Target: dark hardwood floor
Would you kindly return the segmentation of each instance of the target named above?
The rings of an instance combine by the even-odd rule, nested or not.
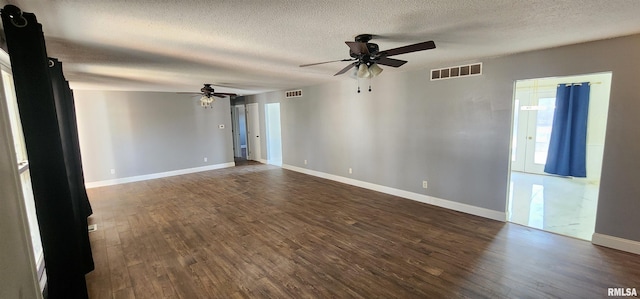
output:
[[[640,256],[592,245],[588,242],[556,235],[512,224],[497,222],[266,165],[249,163],[238,167],[88,190],[94,213],[89,222],[98,224],[98,230],[90,234],[96,269],[86,277],[91,298],[460,298],[605,298],[609,287],[640,287]]]

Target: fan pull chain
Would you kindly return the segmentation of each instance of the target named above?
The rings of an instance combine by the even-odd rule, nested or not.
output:
[[[360,84],[360,78],[357,78],[357,93],[361,93]],[[372,91],[371,82],[371,78],[369,78],[369,82],[368,91],[370,92]]]

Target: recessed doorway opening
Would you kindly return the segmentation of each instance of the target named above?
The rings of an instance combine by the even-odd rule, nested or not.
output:
[[[233,139],[234,149],[234,158],[236,162],[241,161],[247,160],[247,126],[246,117],[245,106],[242,102],[242,104],[236,104],[231,106],[232,122]]]
[[[511,154],[511,168],[507,207],[507,220],[522,225],[590,241],[594,231],[609,101],[612,74],[609,72],[585,75],[521,80],[515,83]],[[571,121],[566,125],[566,119],[575,119],[577,112],[571,109],[582,109],[585,116],[574,121],[581,124],[582,131],[571,129]],[[571,160],[567,164],[573,172],[557,171],[557,163]],[[573,103],[584,103],[582,108],[572,108]],[[583,98],[573,97],[580,92]],[[562,151],[567,146],[570,150]],[[575,170],[580,168],[584,171]]]

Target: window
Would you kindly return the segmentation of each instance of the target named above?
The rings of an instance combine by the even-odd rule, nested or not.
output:
[[[13,80],[13,76],[9,67],[8,56],[5,54],[0,64],[2,86],[7,105],[16,155],[21,185],[26,209],[34,255],[38,273],[41,289],[43,289],[46,282],[46,276],[44,266],[44,261],[43,250],[35,208],[35,204],[30,177],[27,153],[22,129]]]

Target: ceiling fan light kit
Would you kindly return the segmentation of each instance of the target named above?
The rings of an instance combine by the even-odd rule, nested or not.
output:
[[[200,99],[200,103],[201,107],[206,108],[212,108],[212,105],[215,100],[213,97],[202,96]]]
[[[372,78],[380,74],[383,70],[379,65],[391,66],[396,68],[404,65],[408,61],[391,58],[388,57],[414,52],[433,49],[437,47],[433,41],[428,41],[382,51],[380,51],[377,44],[368,42],[374,37],[370,34],[361,34],[355,37],[355,41],[346,41],[345,44],[350,48],[349,53],[350,59],[337,60],[308,64],[300,65],[300,67],[304,67],[328,63],[343,61],[354,61],[338,72],[334,76],[340,75],[350,70],[355,67],[357,69],[356,73],[356,78]],[[358,93],[360,89],[358,85]],[[371,91],[371,86],[368,90]]]
[[[383,70],[382,68],[377,65],[379,64],[372,64],[368,69],[370,73],[371,77],[374,77],[379,75]]]
[[[228,96],[233,97],[238,96],[234,93],[216,93],[213,87],[209,84],[205,83],[203,88],[202,86],[199,93],[187,92],[179,92],[179,94],[192,94],[203,95],[199,100],[201,107],[206,108],[213,108],[212,105],[215,100],[214,96],[215,97],[223,98]]]
[[[369,78],[371,74],[370,73],[366,64],[363,63],[359,65],[357,73],[357,77],[360,78]]]

